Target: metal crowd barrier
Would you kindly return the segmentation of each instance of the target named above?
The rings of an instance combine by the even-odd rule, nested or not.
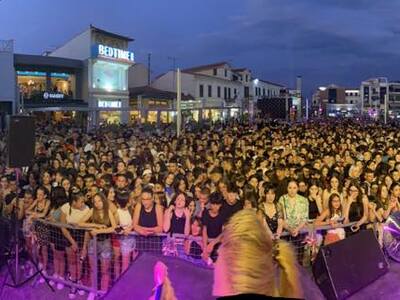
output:
[[[121,265],[121,261],[115,261],[115,242],[121,234],[112,234],[108,241],[99,236],[91,237],[90,243],[91,247],[88,255],[82,257],[82,250],[85,233],[92,229],[50,222],[40,219],[34,221],[30,230],[25,227],[24,233],[26,242],[32,241],[31,248],[33,256],[42,266],[46,273],[46,277],[56,283],[61,283],[68,287],[73,287],[97,295],[104,295],[108,291],[100,288],[102,282],[109,280],[108,289],[112,287],[113,283],[122,275],[124,270],[116,273],[116,264]],[[202,240],[201,236],[196,237],[179,234],[162,234],[144,237],[132,232],[128,237],[133,238],[132,249],[132,255],[129,259],[129,265],[135,262],[134,253],[149,252],[164,256],[171,256],[188,261],[200,267],[211,267],[209,262],[204,262],[201,256],[201,250]],[[307,227],[301,230],[298,236],[293,237],[287,232],[282,233],[281,239],[289,241],[293,245],[298,257],[299,263],[306,267],[311,264],[319,248],[324,244],[327,234],[333,230],[349,228],[356,223],[341,224],[335,227],[327,226],[321,226],[317,227],[309,223]],[[71,257],[71,248],[62,233],[61,228],[67,229],[76,239],[79,249],[76,253],[76,257]],[[62,267],[63,274],[57,274],[56,271],[60,272],[60,266],[56,263],[65,265],[64,272]],[[109,266],[101,266],[108,259]],[[43,251],[46,247],[48,251]]]

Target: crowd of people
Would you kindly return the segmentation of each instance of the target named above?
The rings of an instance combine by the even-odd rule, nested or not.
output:
[[[172,132],[156,131],[150,133],[139,127],[119,126],[104,126],[88,132],[72,124],[37,123],[35,158],[30,168],[14,169],[6,168],[4,161],[0,166],[0,208],[2,217],[6,219],[16,215],[21,222],[26,249],[32,253],[36,249],[41,269],[62,280],[51,283],[62,289],[65,281],[79,282],[82,277],[80,263],[87,261],[89,270],[98,264],[92,259],[98,256],[101,270],[101,290],[107,290],[112,279],[124,272],[137,255],[139,241],[132,233],[142,237],[150,237],[163,233],[171,233],[199,237],[185,242],[184,251],[187,255],[200,258],[210,264],[216,261],[223,226],[239,210],[254,210],[269,235],[275,240],[284,236],[300,248],[305,230],[309,224],[330,225],[331,229],[323,235],[321,243],[330,243],[371,227],[381,236],[381,224],[394,212],[400,210],[400,132],[397,127],[349,120],[317,120],[303,123],[261,122],[249,124],[233,120],[185,131],[177,138]],[[43,219],[61,227],[48,227]],[[77,289],[71,288],[70,297],[74,298]],[[351,224],[344,228],[339,224]]]

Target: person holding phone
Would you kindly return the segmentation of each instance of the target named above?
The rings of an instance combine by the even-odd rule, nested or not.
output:
[[[346,194],[347,195],[347,200],[344,209],[344,225],[353,222],[357,222],[348,229],[346,229],[348,233],[354,233],[360,230],[360,228],[365,229],[365,224],[368,220],[368,199],[366,195],[364,195],[360,187],[355,183],[351,183]]]

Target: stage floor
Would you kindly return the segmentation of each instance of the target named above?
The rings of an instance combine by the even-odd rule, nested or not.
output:
[[[161,257],[149,254],[142,254],[114,286],[112,289],[103,299],[108,300],[126,299],[147,300],[150,296],[153,285],[153,275],[152,270],[154,265],[157,260],[163,261],[168,267],[171,280],[174,286],[178,300],[210,300],[214,299],[211,295],[213,276],[212,271],[204,268],[195,267],[190,263],[173,258],[165,257]],[[390,272],[348,299],[355,300],[369,300],[400,299],[400,287],[398,283],[400,279],[400,264],[392,262],[390,268]],[[3,300],[57,300],[68,299],[68,289],[54,293],[44,284],[39,284],[34,287],[28,282],[25,286],[17,290],[5,287],[0,299]],[[308,271],[303,269],[302,272],[302,278],[306,299],[317,300],[324,298],[318,288],[313,281]],[[77,296],[77,299],[86,299],[86,296]],[[2,276],[0,276],[0,283],[2,283]]]

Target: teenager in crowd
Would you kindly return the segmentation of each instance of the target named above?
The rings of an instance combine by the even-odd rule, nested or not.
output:
[[[132,217],[133,219],[133,208],[129,204],[129,193],[125,191],[126,192],[118,192],[115,197],[117,205],[116,218],[116,233],[118,234],[115,238],[117,241],[117,243],[113,243],[114,259],[114,274],[115,278],[119,278],[120,274],[126,271],[129,265],[131,258],[134,259],[137,253],[135,247],[135,237],[129,234],[132,232],[133,228]]]
[[[339,195],[335,193],[330,195],[328,202],[328,208],[323,211],[317,218],[315,221],[315,226],[329,225],[334,228],[327,231],[327,234],[325,238],[325,244],[328,244],[338,240],[345,239],[345,232],[343,228],[335,228],[342,224],[344,220],[343,207],[341,203],[341,199]]]
[[[81,273],[81,269],[79,264],[79,260],[83,246],[85,230],[63,227],[61,229],[63,234],[67,240],[66,250],[67,258],[67,262],[69,274],[69,279],[76,284],[80,278]],[[85,198],[83,194],[76,192],[71,195],[70,201],[61,207],[61,224],[70,225],[78,225],[90,211],[88,207],[85,203]],[[76,296],[77,288],[72,287],[69,294],[70,299],[74,299]]]
[[[259,203],[257,214],[260,219],[264,225],[268,230],[268,231],[274,239],[279,239],[282,233],[283,229],[283,218],[281,209],[277,203],[276,198],[276,190],[273,184],[269,184],[264,187],[265,195],[264,199]]]
[[[108,202],[106,197],[103,193],[98,193],[93,198],[93,207],[89,213],[83,218],[79,224],[82,226],[93,228],[88,232],[86,232],[82,253],[82,258],[89,254],[89,261],[91,269],[96,265],[94,260],[100,258],[101,282],[100,286],[102,291],[107,291],[109,286],[111,274],[110,268],[112,255],[111,237],[111,233],[113,233],[116,227],[115,217],[109,208]]]
[[[190,217],[191,219],[190,210],[186,206],[187,201],[186,197],[184,193],[180,193],[175,195],[169,207],[165,211],[163,221],[163,228],[164,232],[169,233],[174,233],[183,234],[188,236],[190,232]]]
[[[163,216],[162,207],[155,204],[153,192],[151,188],[147,188],[142,191],[141,196],[141,201],[135,206],[133,218],[133,227],[136,232],[141,235],[145,236],[157,234],[162,233],[163,229]]]
[[[221,194],[217,192],[215,192],[210,195],[209,201],[210,203],[210,208],[204,211],[202,218],[203,229],[202,233],[203,241],[203,250],[202,257],[206,262],[210,257],[214,262],[216,258],[216,253],[222,228],[226,218],[221,212],[221,208],[223,204],[223,198]]]
[[[49,228],[46,224],[40,221],[40,219],[45,218],[48,214],[50,206],[50,201],[48,198],[48,192],[46,188],[42,186],[37,188],[35,201],[32,204],[28,209],[28,213],[34,225],[35,233],[35,239],[39,248],[39,259],[40,267],[45,275],[47,275],[48,252],[48,248]],[[44,277],[39,280],[40,283],[44,283]]]
[[[356,232],[361,229],[365,229],[366,227],[365,225],[368,220],[368,197],[364,194],[362,189],[356,183],[351,183],[346,193],[347,197],[344,208],[344,224],[347,224],[351,222],[356,222],[356,224],[352,225],[348,231],[349,232]]]

